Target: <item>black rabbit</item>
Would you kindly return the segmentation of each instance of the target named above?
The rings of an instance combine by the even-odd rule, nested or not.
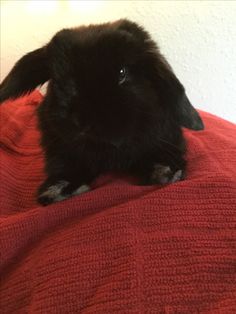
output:
[[[147,32],[137,24],[127,20],[120,20],[113,23],[85,26],[69,29],[64,29],[56,34],[48,44],[23,56],[16,64],[0,86],[0,101],[17,97],[34,89],[39,85],[49,81],[46,95],[38,110],[39,124],[42,135],[42,145],[45,152],[45,169],[48,177],[38,190],[38,202],[44,205],[64,199],[89,190],[90,183],[100,174],[111,171],[123,172],[138,177],[140,184],[150,185],[171,183],[180,180],[184,177],[186,162],[184,158],[185,144],[181,127],[197,130],[203,130],[203,123],[197,112],[190,103],[181,84]]]

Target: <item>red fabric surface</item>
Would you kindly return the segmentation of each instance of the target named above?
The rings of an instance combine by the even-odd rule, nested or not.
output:
[[[43,162],[42,152],[39,146],[39,133],[36,128],[36,119],[35,110],[42,97],[37,91],[30,95],[1,105],[1,156],[0,161],[1,165],[1,224],[0,231],[1,249],[1,282],[0,299],[1,313],[144,313],[189,314],[193,313],[218,314],[236,313],[236,131],[236,126],[219,118],[206,113],[201,113],[206,127],[204,131],[197,132],[185,131],[188,145],[188,168],[186,180],[163,187],[142,187],[133,185],[130,180],[107,175],[100,178],[94,183],[95,189],[88,193],[45,207],[39,207],[35,201],[35,192],[44,177],[42,168]]]

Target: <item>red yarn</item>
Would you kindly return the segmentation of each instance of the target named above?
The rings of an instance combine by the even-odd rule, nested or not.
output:
[[[1,199],[0,238],[1,268],[0,313],[163,313],[170,314],[179,313],[230,314],[236,313],[236,126],[228,122],[207,113],[201,112],[206,129],[198,132],[185,131],[188,145],[188,167],[186,180],[163,187],[142,187],[133,185],[128,179],[105,176],[98,179],[92,191],[46,207],[40,207],[35,200],[35,192],[44,177],[43,170],[43,156],[39,144],[40,135],[36,128],[36,117],[35,110],[42,97],[37,91],[30,95],[1,105],[1,129],[0,133],[1,153],[0,157],[1,175],[0,195]]]

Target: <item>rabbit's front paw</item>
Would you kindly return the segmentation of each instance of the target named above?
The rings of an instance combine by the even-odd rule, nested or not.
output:
[[[150,177],[150,180],[152,184],[164,184],[173,183],[182,180],[184,176],[184,174],[183,170],[179,169],[174,171],[169,167],[171,166],[166,166],[158,163],[154,165],[153,170]]]
[[[52,203],[64,200],[72,196],[78,195],[88,191],[91,189],[88,185],[84,184],[74,189],[72,189],[72,184],[69,182],[65,180],[58,180],[58,181],[54,183],[50,183],[46,182],[40,187],[38,194],[38,202],[42,205],[48,205]]]

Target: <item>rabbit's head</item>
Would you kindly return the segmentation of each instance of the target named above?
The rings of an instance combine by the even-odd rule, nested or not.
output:
[[[165,129],[167,121],[177,126],[181,126],[195,130],[203,130],[203,124],[197,112],[190,103],[181,84],[154,42],[146,31],[135,23],[125,20],[120,20],[113,23],[66,29],[57,33],[48,44],[41,48],[27,54],[19,60],[0,86],[0,101],[26,93],[49,80],[48,90],[43,105],[50,122],[54,119],[58,124],[63,123],[78,136],[96,138],[118,145],[128,138],[155,124]]]

